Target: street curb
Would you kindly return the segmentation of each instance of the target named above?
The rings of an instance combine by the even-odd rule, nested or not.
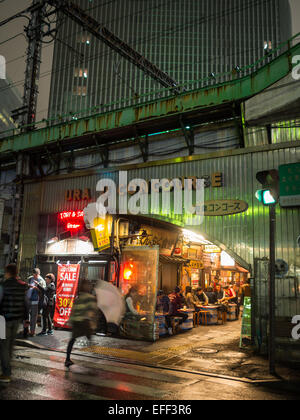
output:
[[[40,344],[31,342],[31,341],[24,339],[16,339],[15,342],[16,345],[23,347],[35,349],[44,350],[54,350],[49,347],[45,346],[44,346]]]

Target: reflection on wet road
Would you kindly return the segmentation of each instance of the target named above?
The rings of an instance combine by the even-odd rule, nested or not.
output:
[[[290,399],[296,396],[286,393],[231,380],[163,369],[158,369],[83,356],[74,356],[75,365],[68,371],[64,366],[64,355],[56,352],[18,348],[13,363],[13,382],[7,386],[0,385],[0,400],[7,400],[107,400],[191,400],[224,399]]]

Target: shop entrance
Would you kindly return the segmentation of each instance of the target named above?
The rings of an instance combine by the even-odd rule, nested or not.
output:
[[[53,273],[57,279],[58,268],[59,264],[65,265],[72,264],[80,264],[80,273],[79,280],[85,279],[89,280],[94,287],[96,285],[98,280],[106,280],[108,273],[108,258],[106,255],[99,258],[98,255],[94,256],[87,256],[83,257],[70,255],[68,256],[37,256],[36,260],[37,262],[37,267],[40,268],[42,277],[49,273]]]
[[[244,286],[248,284],[250,273],[246,265],[237,255],[234,259],[234,254],[223,246],[215,244],[202,235],[162,221],[136,217],[131,230],[129,222],[129,231],[122,236],[117,235],[120,241],[118,245],[121,253],[120,284],[126,283],[129,279],[134,292],[130,299],[130,306],[132,313],[126,317],[135,319],[135,327],[139,326],[139,312],[148,319],[152,316],[144,304],[145,300],[152,300],[154,283],[147,289],[151,295],[145,297],[145,286],[141,279],[149,267],[143,269],[139,261],[135,261],[133,255],[128,262],[122,253],[123,248],[128,254],[128,250],[135,248],[135,253],[140,248],[147,247],[150,251],[155,247],[159,248],[158,262],[158,273],[156,287],[157,302],[153,321],[158,324],[159,336],[166,336],[170,330],[170,320],[176,324],[171,334],[184,330],[191,330],[196,327],[223,324],[228,322],[241,320],[240,307],[242,303]],[[169,300],[171,308],[176,298],[176,310],[171,314],[171,318],[167,316],[165,302]],[[140,276],[134,276],[134,268],[139,264]],[[129,329],[128,324],[133,321],[127,321],[126,328]],[[128,289],[125,294],[130,294]],[[183,317],[185,322],[180,322]],[[127,277],[123,277],[125,272]]]

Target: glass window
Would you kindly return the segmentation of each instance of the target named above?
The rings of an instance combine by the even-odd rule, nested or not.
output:
[[[129,336],[136,338],[153,340],[155,333],[155,314],[157,294],[158,271],[159,257],[159,247],[152,247],[130,246],[123,249],[120,273],[120,288],[125,299],[126,303],[126,312],[124,320]]]

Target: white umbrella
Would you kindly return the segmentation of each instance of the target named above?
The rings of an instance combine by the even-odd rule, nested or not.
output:
[[[125,313],[125,302],[122,294],[119,289],[110,283],[106,282],[102,280],[99,280],[95,289],[97,298],[97,302],[98,306],[101,310],[105,316],[107,323],[111,323],[119,325]]]

